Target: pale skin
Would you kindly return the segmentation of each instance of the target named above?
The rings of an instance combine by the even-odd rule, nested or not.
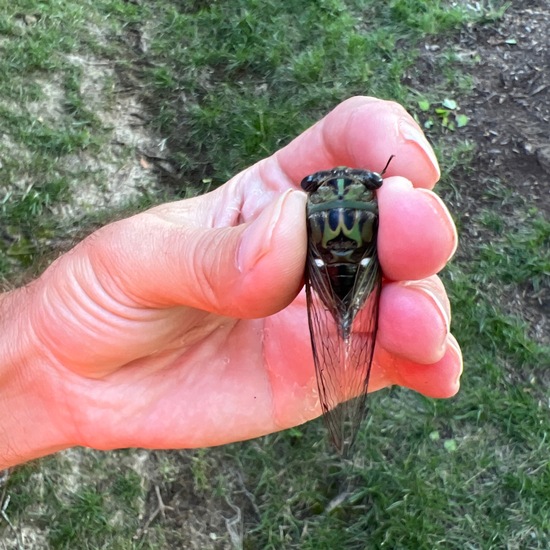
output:
[[[450,310],[444,287],[436,275],[456,250],[457,236],[447,209],[431,190],[440,175],[435,156],[415,121],[399,105],[370,98],[351,98],[276,154],[250,167],[213,192],[188,200],[166,204],[100,229],[56,261],[33,283],[0,296],[0,469],[74,446],[108,449],[128,447],[185,448],[216,445],[252,438],[294,426],[320,415],[302,284],[306,251],[305,194],[299,190],[300,179],[313,172],[341,165],[379,170],[395,154],[378,195],[380,213],[379,254],[385,278],[380,305],[379,331],[370,387],[371,391],[397,383],[432,397],[448,397],[457,393],[462,365],[460,349],[449,331]]]

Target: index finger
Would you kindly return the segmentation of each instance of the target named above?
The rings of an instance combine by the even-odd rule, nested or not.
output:
[[[391,155],[395,155],[385,176],[400,175],[412,182],[415,187],[433,188],[440,175],[438,164],[434,153],[419,126],[400,104],[369,97],[354,97],[342,103],[322,119],[265,162],[275,161],[290,180],[297,182],[310,173],[343,165],[380,172]]]
[[[187,208],[177,215],[182,219],[192,217],[198,225],[212,227],[234,225],[255,219],[263,209],[279,195],[290,188],[296,188],[303,177],[314,172],[339,166],[347,166],[381,172],[390,157],[394,156],[384,176],[398,175],[408,179],[416,187],[432,189],[440,175],[436,158],[431,147],[414,119],[397,103],[369,97],[354,97],[344,102],[282,149],[236,175],[224,185],[202,198],[211,204],[206,208]],[[191,204],[186,200],[182,204]]]

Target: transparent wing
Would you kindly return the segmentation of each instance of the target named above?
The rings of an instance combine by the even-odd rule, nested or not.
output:
[[[347,307],[334,294],[326,268],[317,264],[315,260],[315,251],[308,251],[306,273],[306,291],[310,332],[321,405],[331,440],[338,451],[345,455],[354,441],[360,424],[366,413],[366,397],[375,344],[378,321],[378,305],[381,286],[381,271],[375,251],[370,250],[367,254],[371,259],[360,266],[356,278],[351,298]],[[352,321],[352,331],[347,339],[340,328],[346,316]]]

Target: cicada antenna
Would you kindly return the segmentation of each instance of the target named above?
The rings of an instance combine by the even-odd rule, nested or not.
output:
[[[389,158],[385,166],[381,172],[380,173],[380,174],[382,177],[385,173],[390,163],[395,156],[395,155],[392,154]]]

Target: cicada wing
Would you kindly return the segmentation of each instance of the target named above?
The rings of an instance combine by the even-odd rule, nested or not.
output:
[[[345,402],[341,405],[345,410],[344,415],[348,421],[349,427],[347,437],[348,445],[352,445],[355,439],[360,426],[367,413],[366,405],[368,388],[374,355],[378,325],[379,302],[381,289],[382,274],[375,250],[371,254],[369,264],[360,267],[356,279],[353,291],[352,309],[353,321],[349,342],[346,347],[346,361],[350,379],[349,383],[354,399]]]
[[[376,337],[381,274],[378,262],[375,258],[359,268],[354,287],[349,312],[353,315],[352,329],[348,337],[344,339],[340,324],[344,322],[341,303],[333,290],[325,267],[317,265],[314,252],[308,253],[306,273],[306,291],[310,332],[320,400],[324,419],[332,442],[337,450],[345,454],[353,443],[362,420],[365,414],[366,396]]]
[[[308,258],[306,273],[306,292],[309,327],[320,402],[324,420],[329,433],[330,438],[337,449],[341,449],[344,435],[343,430],[343,419],[337,406],[342,401],[343,393],[343,388],[341,384],[340,373],[344,365],[343,347],[337,322],[337,298],[334,294],[324,267],[318,267],[312,259]],[[332,299],[335,308],[329,308]]]

